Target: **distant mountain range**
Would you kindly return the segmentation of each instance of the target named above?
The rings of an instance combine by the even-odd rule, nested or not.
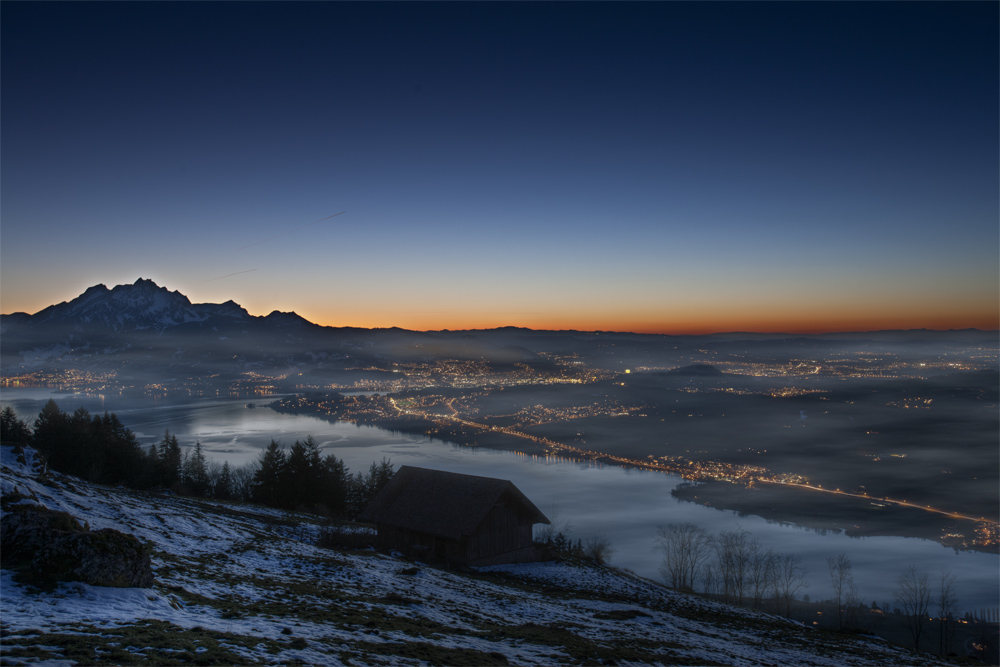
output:
[[[35,314],[17,313],[0,316],[0,372],[7,376],[47,368],[58,369],[113,370],[119,373],[147,373],[192,374],[205,377],[215,374],[261,370],[356,366],[360,363],[441,358],[480,359],[495,363],[538,362],[537,355],[528,349],[496,344],[457,332],[424,333],[399,329],[372,329],[325,327],[312,323],[292,312],[274,311],[266,316],[253,316],[232,300],[221,304],[194,304],[184,295],[141,278],[133,284],[108,288],[102,284],[91,287],[74,300],[50,306]]]
[[[21,313],[3,316],[4,333],[21,330],[30,331],[36,336],[44,330],[48,333],[43,339],[71,344],[77,337],[89,340],[94,338],[113,339],[137,332],[149,331],[158,334],[168,331],[231,328],[235,325],[243,326],[260,321],[282,325],[310,325],[307,321],[293,313],[275,311],[265,318],[254,317],[232,300],[221,304],[192,304],[188,298],[179,292],[157,286],[153,281],[139,278],[133,285],[119,285],[111,290],[102,284],[91,287],[76,299],[48,307],[33,316]]]
[[[292,312],[274,311],[266,316],[253,316],[233,301],[217,304],[194,304],[184,295],[141,278],[133,284],[109,288],[102,284],[91,287],[74,300],[53,305],[35,314],[17,313],[0,316],[0,374],[11,376],[32,371],[77,369],[156,378],[228,376],[250,372],[316,375],[318,380],[331,373],[388,371],[391,363],[452,359],[481,361],[498,366],[517,364],[551,366],[552,355],[578,355],[592,365],[617,370],[644,364],[659,365],[677,358],[677,366],[692,363],[685,355],[708,343],[720,354],[751,347],[759,351],[810,348],[862,343],[903,345],[996,343],[998,333],[973,330],[940,332],[924,330],[803,336],[782,334],[729,333],[706,336],[672,336],[609,332],[541,331],[512,327],[485,330],[422,332],[399,329],[373,329],[326,327],[312,323]]]

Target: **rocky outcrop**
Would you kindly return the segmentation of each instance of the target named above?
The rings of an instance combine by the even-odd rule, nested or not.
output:
[[[154,582],[150,558],[143,544],[136,537],[111,529],[93,531],[66,512],[57,512],[29,502],[11,502],[11,497],[4,497],[4,517],[0,523],[0,563],[4,568],[13,569],[22,582],[48,587],[59,581],[81,581],[90,585],[118,587],[150,587]]]

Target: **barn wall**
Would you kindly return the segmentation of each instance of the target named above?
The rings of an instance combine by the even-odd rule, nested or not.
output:
[[[468,560],[478,560],[531,547],[532,543],[532,525],[529,519],[521,509],[519,503],[511,502],[510,494],[505,494],[490,511],[470,539],[468,556]]]
[[[532,539],[533,517],[511,493],[506,492],[488,513],[472,535],[457,540],[438,537],[384,524],[378,524],[378,541],[382,547],[396,549],[407,553],[444,559],[455,562],[484,564],[531,561],[536,558]]]
[[[388,525],[380,524],[378,528],[378,541],[380,546],[398,550],[405,553],[425,557],[435,556],[442,559],[463,562],[468,561],[468,539],[452,540]]]

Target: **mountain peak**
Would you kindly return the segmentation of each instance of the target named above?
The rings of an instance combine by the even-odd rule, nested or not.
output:
[[[293,324],[298,325],[303,324],[311,324],[310,322],[293,311],[285,312],[277,310],[274,310],[266,316],[265,320],[283,324]]]
[[[171,309],[190,307],[191,303],[186,296],[177,291],[170,292],[167,288],[159,286],[151,280],[139,278],[133,285],[119,285],[112,289],[109,295],[111,299],[124,308],[139,309],[150,312]]]
[[[79,297],[75,301],[80,301],[89,302],[100,298],[108,294],[111,291],[102,283],[89,288]]]
[[[187,297],[177,291],[172,292],[149,279],[140,278],[132,284],[120,284],[109,290],[104,284],[93,285],[77,298],[45,309],[35,316],[37,322],[52,325],[68,325],[74,327],[91,327],[96,325],[114,332],[133,330],[148,330],[161,331],[165,328],[179,323],[203,320],[204,316],[196,313]]]

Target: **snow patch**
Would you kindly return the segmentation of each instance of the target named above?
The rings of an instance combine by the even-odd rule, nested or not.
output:
[[[540,665],[572,661],[571,650],[557,639],[569,633],[612,654],[621,646],[642,646],[653,662],[694,664],[875,665],[935,664],[932,658],[871,641],[835,636],[833,640],[777,618],[670,591],[653,582],[625,572],[566,562],[550,562],[484,567],[473,577],[417,564],[419,573],[400,574],[415,565],[394,553],[323,550],[312,544],[320,529],[319,518],[274,509],[94,486],[51,472],[42,483],[34,456],[17,457],[11,446],[0,449],[3,489],[16,488],[54,509],[67,511],[96,530],[107,527],[132,534],[151,545],[156,582],[152,588],[113,589],[66,582],[50,593],[20,585],[9,570],[0,571],[0,613],[5,631],[36,628],[46,632],[101,633],[144,620],[160,620],[184,629],[199,627],[244,638],[245,642],[226,647],[249,660],[273,664],[297,659],[309,664],[330,664],[331,656],[346,653],[361,662],[355,643],[414,643],[504,655],[511,664]],[[551,632],[552,641],[520,636],[521,631]],[[305,649],[293,648],[286,627],[307,643]],[[709,617],[726,619],[719,626],[702,620]]]

